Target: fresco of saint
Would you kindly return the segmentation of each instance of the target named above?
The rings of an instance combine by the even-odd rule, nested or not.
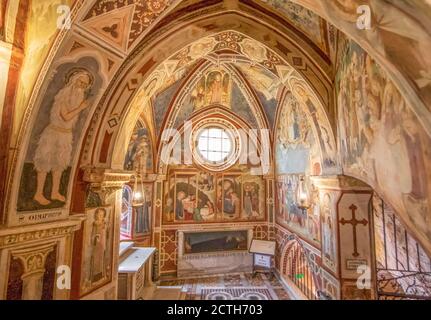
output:
[[[322,211],[322,252],[324,260],[326,264],[331,264],[329,265],[333,270],[335,262],[335,250],[334,235],[335,237],[334,222],[332,217],[331,208],[331,200],[330,195],[326,193],[323,198]]]
[[[81,111],[88,108],[87,92],[91,87],[93,82],[93,78],[90,73],[83,69],[76,69],[68,74],[65,87],[59,91],[55,97],[50,113],[49,123],[43,131],[39,139],[33,160],[37,175],[37,186],[34,198],[40,205],[47,205],[54,200],[65,202],[65,196],[60,193],[60,181],[62,173],[67,169],[71,162],[73,137],[73,130]],[[47,175],[51,171],[53,181],[51,194],[48,200],[43,193]]]
[[[106,210],[102,208],[98,208],[94,213],[94,220],[92,228],[91,239],[92,250],[91,255],[91,267],[90,280],[93,284],[105,278],[107,270],[106,267],[105,253],[106,249],[107,233]]]

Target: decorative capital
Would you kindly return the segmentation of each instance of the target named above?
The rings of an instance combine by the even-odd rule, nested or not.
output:
[[[2,229],[0,231],[0,249],[7,247],[21,246],[28,243],[39,242],[45,241],[45,243],[55,238],[71,235],[76,231],[80,229],[83,218],[82,216],[74,215],[65,220],[36,225],[31,225]]]
[[[22,277],[24,278],[32,274],[41,273],[45,272],[45,264],[46,258],[50,252],[54,251],[54,244],[50,243],[36,248],[25,249],[13,251],[12,255],[14,259],[20,259],[24,267],[24,272]]]
[[[132,171],[116,170],[109,169],[105,168],[95,167],[83,167],[84,173],[83,180],[89,184],[92,191],[98,194],[103,201],[105,201],[109,195],[122,188],[125,184],[129,182],[133,173]]]
[[[166,179],[167,181],[168,176],[165,174],[158,174],[156,178],[156,181],[161,182],[165,181]]]
[[[141,175],[143,176],[142,178],[142,182],[154,182],[158,180],[158,175],[153,173],[148,173],[150,174],[145,174]]]

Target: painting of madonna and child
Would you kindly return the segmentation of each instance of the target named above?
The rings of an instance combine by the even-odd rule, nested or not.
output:
[[[184,254],[204,253],[208,253],[224,251],[244,251],[248,249],[248,230],[242,230],[240,231],[222,231],[200,232],[192,232],[184,234]]]
[[[196,223],[219,222],[242,221],[261,221],[265,219],[265,208],[262,200],[265,196],[264,182],[260,177],[254,176],[246,176],[238,174],[214,174],[202,171],[202,172],[183,174],[172,174],[166,183],[166,191],[164,199],[163,218],[163,223]]]

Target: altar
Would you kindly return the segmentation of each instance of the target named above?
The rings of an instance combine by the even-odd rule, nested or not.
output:
[[[237,230],[223,231],[217,230],[195,231],[180,231],[178,236],[179,241],[178,262],[177,273],[178,277],[204,276],[205,275],[246,272],[252,272],[253,264],[253,257],[248,251],[251,239],[252,239],[253,231],[249,229]]]
[[[118,271],[118,300],[143,300],[151,298],[155,289],[152,279],[152,271],[153,259],[156,248],[150,247],[134,247],[132,242],[122,242],[120,245],[120,261]]]

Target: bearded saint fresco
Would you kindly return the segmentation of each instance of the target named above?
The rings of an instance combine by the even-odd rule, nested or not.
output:
[[[88,107],[88,102],[86,95],[87,90],[91,87],[93,80],[91,75],[86,70],[75,70],[67,77],[65,87],[55,96],[50,115],[50,122],[43,131],[39,139],[33,160],[37,175],[37,183],[36,192],[33,199],[41,205],[47,205],[53,200],[57,200],[62,202],[66,201],[65,197],[60,192],[60,179],[63,172],[71,164],[73,135],[72,133],[79,116],[80,112]],[[52,172],[52,188],[49,200],[44,196],[43,192],[48,172]]]
[[[102,82],[99,76],[95,77],[99,68],[97,63],[93,58],[85,57],[79,60],[80,67],[70,68],[70,64],[63,65],[58,68],[46,91],[45,97],[41,104],[39,116],[36,120],[29,144],[22,175],[17,206],[18,211],[28,211],[63,207],[67,200],[67,192],[72,163],[76,151],[76,147],[80,140],[82,129],[92,101]]]

